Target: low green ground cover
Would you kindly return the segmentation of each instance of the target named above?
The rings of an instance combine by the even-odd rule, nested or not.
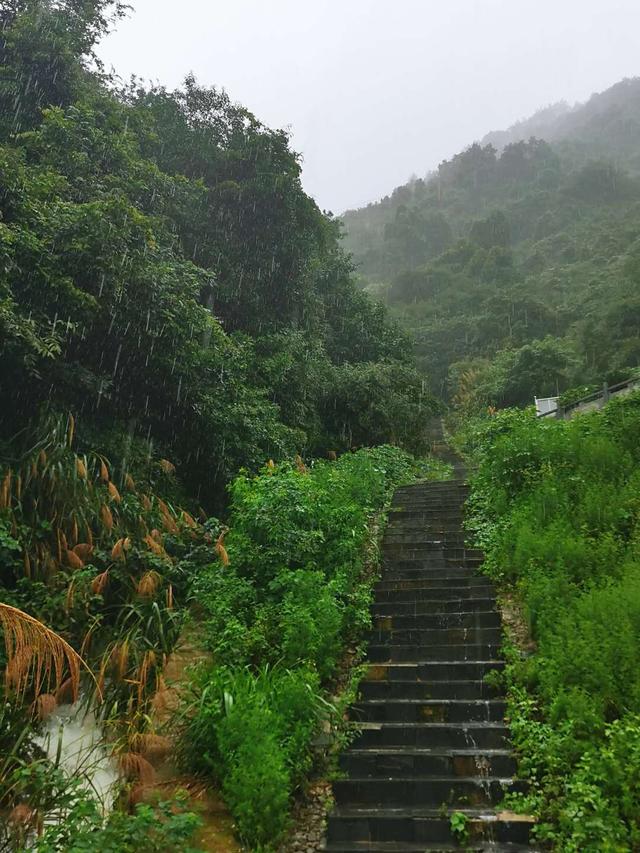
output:
[[[530,781],[530,792],[519,805],[539,816],[538,837],[559,850],[575,853],[637,850],[640,844],[640,435],[640,395],[612,401],[602,412],[580,416],[570,421],[536,420],[532,411],[506,410],[495,416],[468,423],[458,435],[459,446],[475,465],[469,508],[469,524],[487,554],[486,571],[507,588],[514,588],[522,602],[536,648],[530,656],[508,646],[507,678],[512,733],[520,758],[520,773]]]
[[[443,473],[436,464],[418,466],[410,456],[397,448],[384,446],[343,455],[337,462],[317,461],[307,469],[299,463],[268,466],[257,476],[240,475],[231,486],[230,532],[225,540],[229,561],[221,560],[200,571],[193,587],[193,602],[206,643],[213,652],[214,664],[197,673],[183,740],[183,757],[189,767],[218,779],[242,838],[254,848],[274,846],[285,830],[293,793],[303,782],[314,762],[313,742],[323,721],[327,724],[340,715],[330,699],[336,673],[346,648],[357,646],[369,621],[369,607],[377,562],[376,523],[396,486],[421,474]]]

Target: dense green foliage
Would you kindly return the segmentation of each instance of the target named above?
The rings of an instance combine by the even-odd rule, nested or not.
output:
[[[120,82],[105,73],[95,54],[96,43],[126,11],[119,0],[8,0],[0,4],[0,362],[0,600],[43,621],[81,652],[97,678],[84,694],[102,698],[100,711],[126,782],[123,802],[136,802],[136,787],[154,774],[145,747],[158,737],[153,709],[167,690],[162,670],[180,635],[194,579],[221,668],[210,678],[242,695],[240,666],[273,664],[263,677],[288,696],[301,722],[289,725],[285,712],[268,711],[280,726],[263,735],[264,774],[248,795],[243,774],[250,761],[250,726],[259,721],[263,700],[255,698],[255,714],[235,715],[216,727],[221,761],[229,762],[224,791],[245,834],[265,839],[282,824],[292,790],[303,778],[320,677],[326,680],[363,611],[358,575],[366,517],[385,500],[372,466],[393,463],[396,451],[381,451],[368,462],[347,460],[308,475],[316,491],[307,495],[295,469],[279,466],[273,480],[284,487],[273,528],[283,523],[290,501],[319,501],[321,474],[335,494],[335,542],[314,517],[302,563],[273,557],[269,578],[252,577],[250,515],[251,474],[268,462],[392,442],[420,451],[436,403],[412,364],[405,336],[382,308],[356,287],[335,223],[300,188],[300,161],[284,131],[271,130],[224,93],[188,78],[177,91]],[[131,817],[119,811],[105,821],[85,799],[71,804],[68,778],[31,745],[38,720],[74,694],[53,672],[48,693],[16,695],[17,674],[37,672],[39,649],[22,656],[0,653],[10,677],[1,692],[17,715],[0,735],[10,747],[0,771],[0,815],[22,815],[11,832],[29,832],[48,815],[66,813],[67,819],[43,838],[44,849],[114,849],[184,849],[193,818],[142,810]],[[225,511],[226,485],[243,469],[248,472],[235,481],[229,571],[222,569],[221,524],[204,511]],[[259,808],[252,827],[251,797],[269,796],[268,777],[283,778],[279,806]],[[271,512],[269,489],[260,484],[254,497],[256,517]],[[331,573],[315,551],[324,535],[335,563]]]
[[[536,420],[530,411],[509,410],[485,421],[471,423],[462,433],[462,445],[477,464],[470,501],[470,524],[487,553],[486,570],[505,584],[512,584],[523,603],[536,650],[525,660],[512,648],[508,673],[512,733],[521,757],[521,772],[532,782],[526,805],[541,817],[538,834],[560,850],[578,853],[637,850],[640,840],[640,539],[638,487],[640,479],[640,394],[611,401],[601,413],[582,415],[570,421]]]
[[[368,623],[371,588],[376,576],[377,541],[371,523],[387,501],[396,485],[415,476],[417,468],[409,456],[396,448],[382,447],[342,456],[337,462],[316,462],[309,468],[286,464],[266,468],[257,476],[240,475],[231,485],[232,504],[227,545],[230,565],[215,563],[199,572],[192,589],[200,625],[214,654],[214,666],[197,674],[195,696],[183,737],[183,756],[188,765],[218,778],[242,836],[252,845],[273,845],[285,829],[292,794],[305,778],[313,761],[312,740],[321,722],[334,714],[324,694],[329,688],[347,644],[357,646]]]
[[[423,442],[423,417],[433,403],[410,364],[404,337],[352,282],[350,264],[339,247],[337,223],[322,214],[300,186],[300,164],[283,131],[271,131],[221,91],[200,87],[192,77],[176,92],[133,84],[119,90],[105,74],[90,70],[93,46],[119,8],[106,0],[53,2],[46,0],[15,0],[1,10],[0,70],[0,320],[1,391],[5,404],[0,422],[0,441],[19,431],[45,401],[80,415],[79,430],[113,428],[151,439],[175,462],[189,490],[211,503],[221,500],[221,487],[242,465],[256,468],[269,458],[299,451],[318,452],[395,437],[380,404],[361,411],[348,395],[348,386],[388,385],[398,376],[397,394],[404,407],[403,439],[417,449]]]
[[[189,844],[200,822],[195,814],[180,810],[180,804],[175,802],[160,803],[156,806],[140,805],[131,816],[121,811],[113,811],[106,821],[94,802],[85,796],[77,799],[62,822],[46,830],[34,849],[38,853],[58,853],[61,849],[68,853],[93,853],[98,850],[104,853],[167,853],[172,850],[179,850],[183,853],[198,853],[198,849]]]
[[[503,134],[492,134],[439,166],[434,173],[404,185],[376,204],[344,214],[346,247],[352,251],[367,289],[386,299],[403,326],[413,334],[418,359],[437,392],[471,405],[520,405],[574,386],[622,378],[639,363],[637,286],[640,280],[640,98],[640,79],[625,80],[580,107],[551,109]]]
[[[201,525],[172,501],[181,492],[168,460],[157,460],[141,442],[131,441],[127,469],[114,470],[98,452],[77,453],[73,418],[54,418],[26,438],[6,446],[14,465],[3,468],[0,477],[0,600],[37,617],[56,630],[81,653],[96,677],[84,679],[83,692],[87,703],[96,698],[99,715],[110,736],[109,748],[116,761],[136,760],[148,783],[154,772],[147,760],[144,737],[153,736],[156,725],[150,716],[158,689],[162,688],[164,663],[175,647],[184,618],[191,577],[199,565],[216,557]],[[197,823],[193,815],[161,824],[141,848],[141,840],[158,818],[154,810],[143,810],[137,819],[118,811],[106,820],[91,797],[45,752],[34,738],[43,721],[58,705],[72,702],[75,691],[65,672],[49,672],[34,702],[33,688],[23,695],[18,686],[22,669],[34,679],[41,664],[37,648],[8,659],[0,643],[0,665],[7,675],[0,689],[0,824],[16,846],[22,833],[32,834],[37,824],[59,817],[42,838],[42,850],[148,849],[165,850],[191,836]],[[123,780],[123,805],[140,780],[136,773]],[[171,501],[171,506],[158,497],[158,490]]]

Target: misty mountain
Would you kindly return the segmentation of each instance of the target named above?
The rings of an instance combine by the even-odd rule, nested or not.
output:
[[[493,133],[443,163],[424,179],[413,179],[378,202],[344,214],[344,244],[352,254],[363,286],[384,302],[413,336],[418,357],[435,390],[448,396],[461,395],[461,376],[474,387],[463,391],[489,404],[524,403],[539,395],[621,376],[639,364],[640,302],[635,294],[640,278],[640,78],[625,80],[574,108],[562,103],[550,106],[505,131]]]
[[[544,107],[525,120],[516,123],[506,130],[490,132],[480,142],[481,146],[491,145],[500,150],[509,144],[535,137],[551,142],[564,143],[574,149],[574,153],[592,157],[615,158],[618,163],[635,172],[640,172],[640,78],[630,78],[623,80],[601,93],[593,94],[586,103],[572,106],[563,101]]]

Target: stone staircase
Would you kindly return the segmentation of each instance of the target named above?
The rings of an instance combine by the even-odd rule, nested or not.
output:
[[[494,810],[506,791],[515,788],[515,764],[504,719],[505,701],[483,678],[489,672],[505,666],[498,656],[502,630],[492,582],[475,572],[483,557],[478,550],[466,547],[462,524],[463,507],[468,491],[459,461],[455,461],[456,480],[418,484],[401,488],[395,494],[384,539],[384,571],[376,589],[368,657],[368,674],[360,686],[360,697],[349,714],[361,732],[340,758],[344,777],[333,784],[336,805],[329,817],[325,850],[345,853],[359,851],[503,851],[527,850],[531,819]],[[454,822],[464,826],[463,833],[453,831],[451,817],[455,814]]]

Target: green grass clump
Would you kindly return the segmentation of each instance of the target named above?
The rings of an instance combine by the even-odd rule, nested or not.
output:
[[[357,647],[370,620],[369,609],[377,564],[376,522],[398,483],[442,472],[435,466],[418,466],[410,456],[396,447],[385,446],[343,455],[338,461],[269,465],[256,476],[240,475],[231,484],[230,530],[225,540],[230,565],[216,562],[199,570],[191,592],[204,639],[213,653],[214,664],[196,674],[194,694],[182,742],[183,759],[189,767],[219,780],[241,837],[252,847],[272,848],[286,830],[292,797],[309,773],[315,760],[312,743],[322,724],[332,724],[339,718],[327,694],[347,645]]]
[[[522,805],[539,815],[538,836],[560,851],[624,851],[637,849],[640,838],[639,780],[640,706],[640,477],[640,394],[613,401],[601,412],[580,416],[570,421],[535,420],[531,412],[511,410],[467,426],[459,440],[477,464],[469,506],[471,525],[487,554],[486,570],[499,580],[516,588],[523,602],[537,651],[525,660],[513,652],[507,672],[514,742],[521,756],[521,773],[530,781],[530,791]]]

